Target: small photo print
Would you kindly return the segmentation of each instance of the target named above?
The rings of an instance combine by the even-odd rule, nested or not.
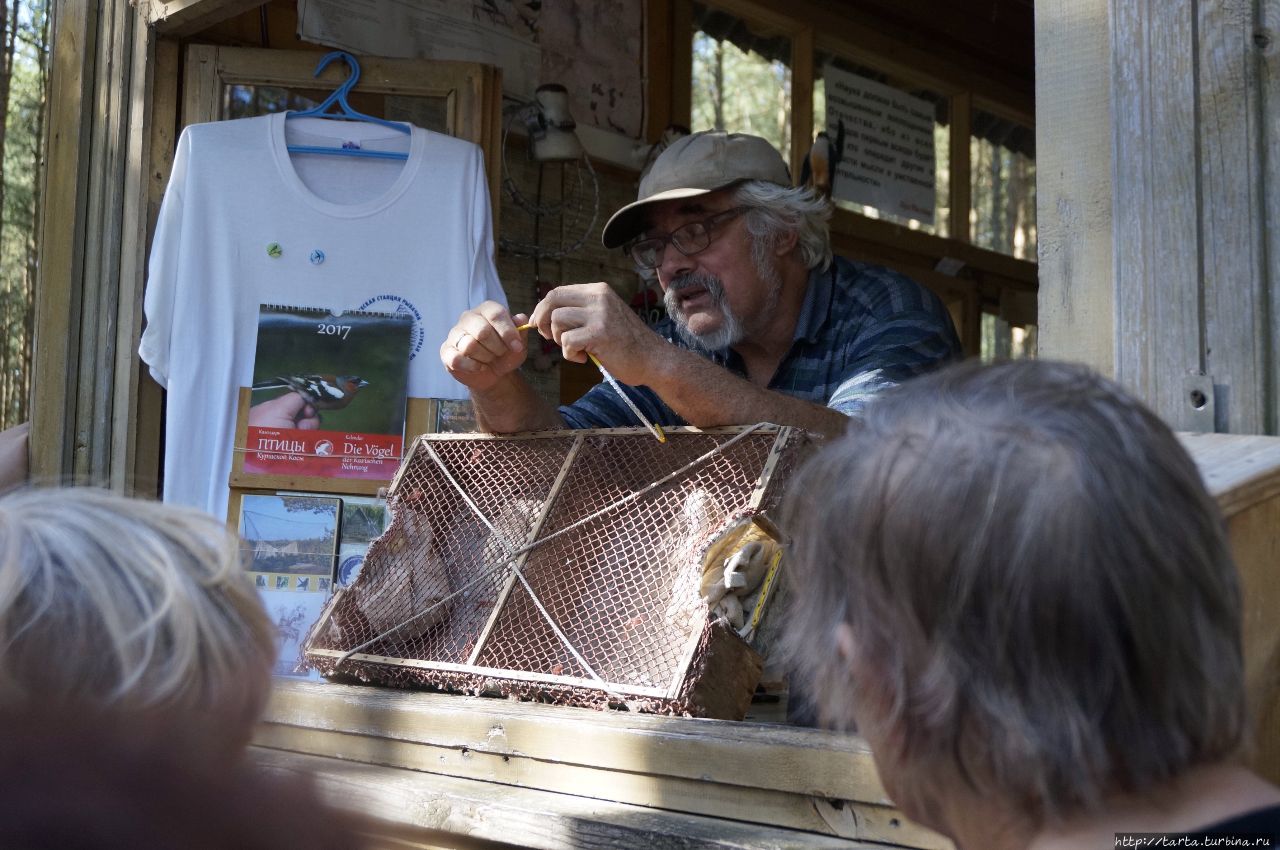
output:
[[[328,595],[324,593],[268,590],[259,594],[276,628],[278,653],[274,674],[280,676],[317,681],[321,679],[317,672],[298,670],[303,660],[302,645],[309,631],[321,614]]]
[[[247,568],[254,572],[286,575],[284,585],[277,577],[276,586],[280,590],[288,587],[287,575],[311,575],[332,579],[337,549],[337,535],[341,500],[333,497],[250,494],[242,498],[240,517],[240,532]]]
[[[342,518],[340,538],[340,545],[345,546],[362,543],[366,546],[382,534],[388,523],[388,509],[385,501],[370,497],[344,497],[342,501]]]
[[[389,522],[389,512],[385,501],[367,497],[346,497],[343,502],[337,573],[335,580],[337,588],[347,588],[354,582],[359,573],[369,546],[384,532]]]

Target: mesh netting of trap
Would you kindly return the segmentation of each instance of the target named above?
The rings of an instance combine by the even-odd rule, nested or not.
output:
[[[716,630],[699,592],[703,552],[720,532],[740,519],[776,508],[787,478],[810,444],[804,432],[771,424],[741,428],[669,430],[665,445],[640,428],[560,431],[510,436],[439,434],[417,439],[389,491],[392,525],[370,548],[357,581],[333,597],[304,642],[306,664],[327,675],[342,674],[389,686],[425,685],[472,693],[491,691],[576,705],[622,704],[663,713],[703,714],[694,695],[695,679],[708,674],[706,656]]]

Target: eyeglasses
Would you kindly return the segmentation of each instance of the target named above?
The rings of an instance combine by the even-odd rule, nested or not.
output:
[[[651,237],[638,240],[627,246],[626,250],[634,262],[642,269],[655,269],[661,264],[668,241],[684,256],[692,256],[704,250],[710,245],[712,230],[719,225],[728,221],[746,211],[747,207],[739,206],[718,213],[704,220],[689,223],[664,236]]]

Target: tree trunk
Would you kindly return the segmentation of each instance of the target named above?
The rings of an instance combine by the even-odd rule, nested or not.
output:
[[[0,235],[3,235],[5,202],[5,170],[4,155],[8,119],[11,83],[13,74],[18,25],[18,15],[21,4],[20,0],[15,0],[11,3],[0,0],[0,17],[5,23],[3,57],[0,63]]]
[[[714,129],[719,130],[725,130],[724,105],[725,101],[724,82],[724,41],[716,41],[715,46],[713,105],[714,103]]]
[[[20,422],[29,420],[30,384],[33,350],[35,281],[37,276],[40,241],[39,225],[42,214],[42,188],[43,184],[44,136],[48,99],[49,57],[49,26],[51,17],[48,0],[41,0],[39,23],[34,34],[33,45],[37,64],[40,99],[36,115],[35,139],[31,167],[32,179],[36,182],[32,198],[32,218],[27,240],[26,271],[24,278],[21,355],[16,370],[19,399],[15,421]]]

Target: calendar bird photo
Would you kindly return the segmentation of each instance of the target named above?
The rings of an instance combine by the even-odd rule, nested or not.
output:
[[[337,315],[322,309],[273,305],[260,306],[253,384],[246,436],[244,469],[246,473],[388,480],[394,475],[402,456],[410,340],[413,321],[406,315],[351,311]]]

